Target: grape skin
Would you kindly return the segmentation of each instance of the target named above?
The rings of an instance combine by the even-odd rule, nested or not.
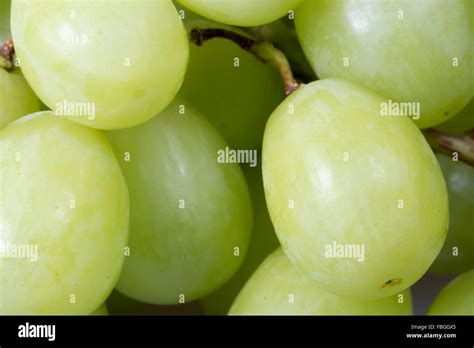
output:
[[[412,315],[412,303],[410,289],[405,289],[400,296],[396,295],[377,300],[360,300],[343,297],[326,292],[319,288],[316,283],[291,262],[280,247],[264,261],[247,282],[235,301],[229,313],[231,315]]]
[[[363,1],[314,0],[304,2],[296,11],[295,23],[299,39],[309,61],[319,78],[341,78],[353,81],[372,90],[384,97],[399,102],[413,102],[420,103],[421,117],[414,122],[421,128],[431,127],[446,121],[462,109],[474,94],[474,71],[472,63],[474,33],[473,2],[469,0],[453,0],[447,2],[443,0],[419,1],[406,0],[390,1]]]
[[[0,241],[14,245],[37,245],[38,258],[36,262],[20,258],[0,258],[0,314],[15,315],[67,315],[72,314],[87,315],[104,302],[118,279],[124,258],[123,252],[128,238],[128,215],[129,207],[127,187],[112,149],[105,136],[99,132],[54,115],[50,112],[41,112],[18,119],[0,131],[0,160],[2,189],[0,193]],[[73,294],[75,302],[71,302]]]
[[[449,283],[446,287],[441,290],[428,310],[428,315],[474,315],[474,269],[472,269],[460,275]]]
[[[409,119],[380,117],[380,104],[384,99],[366,90],[343,80],[320,80],[300,88],[282,103],[270,117],[265,130],[262,159],[265,194],[271,218],[281,244],[292,260],[308,273],[327,291],[346,296],[371,299],[389,296],[409,287],[422,276],[434,260],[444,242],[448,224],[448,200],[445,183],[437,160],[421,133]],[[365,245],[365,260],[359,263],[355,258],[325,258],[326,246],[339,243]]]
[[[22,71],[30,85],[43,102],[54,111],[60,103],[68,102],[72,106],[85,102],[90,108],[95,107],[95,118],[82,115],[70,116],[73,121],[95,128],[106,129],[116,129],[130,127],[144,122],[166,107],[175,96],[184,78],[188,57],[188,41],[184,27],[171,0],[119,2],[109,0],[98,2],[66,1],[50,1],[46,2],[13,0],[11,26],[17,55],[20,59]]]
[[[473,231],[474,221],[474,168],[471,166],[459,161],[455,162],[449,157],[441,154],[436,154],[444,175],[448,190],[450,213],[450,224],[446,240],[442,249],[430,269],[431,273],[446,274],[460,273],[470,269],[474,268],[474,235]],[[458,255],[453,256],[453,247],[457,248]]]
[[[240,26],[256,26],[265,24],[273,21],[283,16],[301,4],[303,0],[212,0],[177,0],[180,4],[205,17],[222,23]]]
[[[249,245],[249,249],[246,257],[241,267],[234,277],[217,291],[202,300],[201,303],[204,312],[209,315],[226,315],[239,292],[255,270],[266,257],[279,246],[268,212],[265,201],[261,171],[261,166],[253,168],[244,167],[243,171],[247,181],[252,199],[254,222],[252,234],[252,238]]]
[[[20,71],[16,70],[8,72],[0,68],[0,129],[4,128],[7,124],[20,117],[36,112],[40,110],[40,102],[25,80]]]
[[[180,300],[186,302],[203,297],[220,287],[235,274],[245,257],[252,226],[251,202],[245,180],[238,165],[217,163],[217,151],[226,147],[224,140],[205,118],[193,109],[191,105],[178,98],[167,109],[145,124],[125,130],[108,132],[130,189],[131,203],[130,251],[132,256],[127,257],[117,288],[123,294],[139,301],[155,304],[177,304]],[[239,256],[234,256],[235,247],[239,247]],[[130,153],[130,161],[126,161],[126,153]]]

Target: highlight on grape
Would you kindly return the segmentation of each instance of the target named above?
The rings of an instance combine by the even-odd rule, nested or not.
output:
[[[474,315],[474,80],[473,76],[474,8],[473,0],[180,0],[92,1],[2,0],[0,10],[0,315],[92,315],[151,314],[248,315]],[[26,322],[23,334],[38,336],[38,329]]]

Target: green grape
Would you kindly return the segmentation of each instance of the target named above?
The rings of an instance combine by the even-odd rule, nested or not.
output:
[[[473,231],[474,221],[474,168],[462,162],[455,162],[448,156],[437,154],[437,157],[444,175],[448,190],[450,213],[450,224],[446,240],[440,253],[430,269],[431,272],[440,274],[461,273],[474,267],[474,235]]]
[[[128,236],[128,220],[129,204],[126,184],[110,144],[102,133],[77,124],[50,112],[41,112],[18,119],[0,131],[0,180],[3,186],[0,195],[0,314],[16,315],[89,314],[103,303],[117,282],[124,258],[124,250]]]
[[[257,149],[261,147],[266,120],[272,112],[283,99],[283,86],[276,70],[272,66],[264,64],[229,40],[223,39],[213,39],[201,47],[192,45],[190,51],[190,64],[180,94],[185,98],[197,109],[202,112],[221,133],[233,149]],[[239,66],[234,66],[236,56],[239,60]]]
[[[240,269],[233,278],[217,291],[212,294],[201,301],[202,306],[206,314],[215,315],[224,315],[228,313],[232,303],[241,289],[248,279],[268,254],[275,250],[278,245],[278,241],[275,234],[267,209],[265,201],[261,171],[259,167],[253,168],[245,168],[245,166],[243,171],[246,177],[252,199],[254,222],[252,236],[246,258]]]
[[[465,132],[471,129],[474,129],[474,99],[470,99],[472,100],[465,106],[463,110],[454,117],[446,122],[439,125],[435,128],[448,133],[457,135],[461,135]]]
[[[387,297],[408,288],[424,274],[436,257],[444,242],[448,225],[448,199],[445,182],[437,160],[422,134],[408,118],[388,118],[380,116],[380,107],[384,99],[363,88],[342,80],[320,80],[300,88],[282,103],[271,116],[266,127],[263,144],[262,160],[263,176],[267,205],[277,235],[283,248],[294,262],[307,272],[327,291],[344,296],[372,299]]]
[[[0,129],[5,127],[10,122],[18,118],[40,110],[40,102],[25,80],[20,71],[16,69],[12,72],[8,72],[0,67]]]
[[[89,314],[92,316],[108,316],[109,314],[108,310],[105,304],[102,305],[93,312]]]
[[[412,315],[412,303],[410,289],[406,289],[400,294],[376,300],[362,300],[349,298],[336,295],[327,292],[318,287],[314,281],[294,265],[279,247],[259,267],[247,282],[235,301],[229,313],[231,315]]]
[[[460,275],[449,283],[448,285],[441,290],[428,310],[428,315],[474,315],[474,269],[472,269]]]
[[[296,25],[298,36],[308,59],[319,78],[341,78],[350,80],[368,88],[394,102],[392,113],[411,116],[419,128],[431,127],[443,122],[452,117],[464,107],[474,94],[473,46],[474,34],[473,2],[469,0],[433,0],[429,1],[395,0],[375,1],[313,0],[304,2],[296,12]]]
[[[1,0],[0,3],[0,46],[4,42],[11,37],[10,30],[10,13],[11,1],[9,0]]]
[[[217,163],[217,151],[226,147],[225,142],[213,127],[199,114],[183,101],[177,99],[168,108],[146,123],[137,127],[108,133],[130,189],[131,215],[130,256],[126,258],[123,271],[117,287],[120,292],[139,301],[156,304],[169,304],[186,302],[203,297],[222,285],[235,274],[245,256],[252,226],[251,202],[245,180],[237,164]]]
[[[12,0],[12,31],[17,55],[20,59],[22,71],[35,92],[56,114],[64,115],[79,123],[95,128],[106,129],[116,129],[130,127],[144,122],[166,107],[175,96],[183,80],[188,58],[188,43],[185,29],[171,0],[144,1],[66,1]]]
[[[240,26],[256,26],[271,22],[287,14],[298,6],[303,0],[212,0],[177,0],[180,4],[205,17],[222,23]]]

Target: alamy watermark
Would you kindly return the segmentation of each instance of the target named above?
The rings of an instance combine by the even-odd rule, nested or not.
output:
[[[406,116],[410,117],[415,120],[418,120],[420,117],[421,107],[419,102],[395,102],[390,99],[386,102],[380,103],[380,116]]]
[[[232,163],[249,164],[250,167],[257,167],[257,150],[243,149],[235,150],[225,146],[225,149],[221,149],[217,151],[217,163]]]
[[[18,338],[45,338],[49,341],[55,341],[56,326],[53,324],[47,324],[41,325],[35,324],[31,324],[27,321],[26,323],[18,326]]]
[[[15,258],[28,259],[32,262],[36,262],[38,259],[38,244],[16,244],[0,240],[0,258]]]
[[[55,103],[54,113],[58,116],[75,116],[79,117],[84,116],[91,120],[95,119],[96,112],[96,108],[95,103],[91,102],[75,102],[69,101],[65,99],[61,102]]]
[[[334,243],[325,245],[325,254],[324,254],[326,258],[352,258],[357,259],[358,262],[363,262],[365,258],[365,248],[364,244],[340,244],[335,241],[332,242]]]

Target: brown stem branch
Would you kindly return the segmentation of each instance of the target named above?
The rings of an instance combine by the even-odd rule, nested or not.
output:
[[[219,28],[208,28],[204,29],[198,28],[193,28],[190,33],[191,40],[195,45],[201,46],[207,41],[214,38],[224,38],[228,39],[232,41],[238,45],[243,49],[248,51],[252,45],[253,45],[257,42],[253,39],[231,31]]]
[[[456,152],[461,160],[471,165],[474,165],[474,129],[469,130],[462,136],[456,136],[433,129],[426,129],[422,131],[425,137],[435,151],[447,154],[451,156]]]
[[[302,85],[296,81],[292,72],[291,67],[284,53],[278,49],[271,43],[268,41],[259,41],[249,37],[236,33],[232,31],[218,28],[209,28],[203,29],[199,28],[195,28],[190,32],[191,41],[200,47],[205,41],[215,38],[225,38],[231,40],[245,50],[251,53],[265,63],[270,63],[276,67],[279,72],[285,87],[285,96],[289,96],[291,94]]]
[[[0,46],[0,68],[2,68],[8,71],[10,71],[14,69],[14,64],[13,60],[14,52],[14,47],[12,39],[10,38],[4,43]]]

